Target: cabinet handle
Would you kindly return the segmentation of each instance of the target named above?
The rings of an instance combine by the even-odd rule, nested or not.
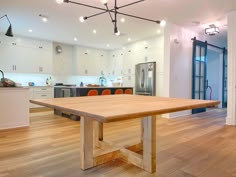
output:
[[[16,64],[15,66],[15,72],[16,70]]]
[[[42,97],[46,97],[48,95],[41,95]]]
[[[12,66],[13,68],[13,72],[15,68],[13,64]]]
[[[40,90],[48,90],[45,88],[46,89],[43,88]]]

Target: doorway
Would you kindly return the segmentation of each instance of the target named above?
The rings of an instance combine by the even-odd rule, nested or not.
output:
[[[193,58],[192,91],[192,99],[213,100],[218,100],[222,102],[217,108],[227,108],[227,49],[219,47],[212,44],[207,43],[207,41],[203,42],[193,38]],[[192,112],[194,114],[206,111],[206,108],[202,108],[198,109],[193,109]]]

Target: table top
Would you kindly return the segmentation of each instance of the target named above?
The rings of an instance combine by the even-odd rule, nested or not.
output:
[[[30,102],[44,106],[53,108],[61,111],[65,111],[74,115],[83,116],[95,119],[101,122],[107,122],[118,121],[126,119],[139,118],[154,115],[174,112],[191,109],[217,105],[221,102],[218,101],[200,100],[185,99],[179,98],[171,98],[151,96],[131,95],[107,95],[105,96],[96,96],[74,97],[60,98],[44,99],[30,100]]]

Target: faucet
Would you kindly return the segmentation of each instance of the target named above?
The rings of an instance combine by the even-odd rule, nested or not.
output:
[[[2,75],[2,79],[1,80],[5,79],[4,78],[4,74],[2,70],[0,70],[0,71]]]

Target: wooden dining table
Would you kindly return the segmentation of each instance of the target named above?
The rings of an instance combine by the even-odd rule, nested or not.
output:
[[[120,158],[127,162],[131,163],[151,173],[155,172],[157,167],[156,162],[156,115],[192,109],[218,105],[220,101],[198,100],[150,96],[132,95],[105,95],[107,96],[74,97],[62,98],[42,99],[30,100],[30,102],[62,111],[81,117],[80,122],[80,165],[81,169],[85,170],[110,161],[115,159]],[[141,119],[141,141],[140,143],[124,147],[121,147],[110,142],[105,141],[103,138],[103,123],[119,121],[130,119]],[[101,149],[97,154],[95,149]]]

